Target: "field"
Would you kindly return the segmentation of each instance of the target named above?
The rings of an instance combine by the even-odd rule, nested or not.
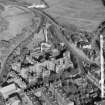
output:
[[[45,0],[49,6],[50,7],[46,10],[45,11],[50,14],[56,19],[61,22],[65,22],[70,24],[74,24],[80,28],[80,29],[89,31],[90,32],[94,31],[101,21],[103,21],[105,16],[105,9],[101,1],[102,0]]]

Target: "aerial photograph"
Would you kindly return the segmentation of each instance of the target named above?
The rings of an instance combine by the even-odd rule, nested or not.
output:
[[[0,105],[105,105],[105,40],[105,0],[0,0]]]

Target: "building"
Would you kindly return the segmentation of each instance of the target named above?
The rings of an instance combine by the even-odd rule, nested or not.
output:
[[[22,99],[18,93],[14,93],[10,95],[9,96],[6,102],[6,105],[22,105]]]
[[[4,99],[8,98],[8,96],[16,92],[19,92],[20,90],[21,89],[17,88],[17,86],[13,83],[9,85],[4,87],[0,87],[0,93],[3,95]]]
[[[74,105],[74,101],[73,103],[69,98],[67,100],[66,95],[66,94],[63,90],[63,89],[59,87],[60,85],[60,81],[59,83],[54,85],[52,84],[50,87],[50,91],[52,91],[52,93],[56,96],[58,104],[61,105]]]
[[[20,104],[20,100],[17,100],[15,101],[10,105],[19,105]]]
[[[2,105],[6,105],[5,102],[4,98],[1,92],[0,93],[0,104]]]

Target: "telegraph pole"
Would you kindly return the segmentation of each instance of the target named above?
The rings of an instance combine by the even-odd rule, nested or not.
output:
[[[100,57],[101,69],[101,82],[100,80],[101,84],[101,97],[103,100],[104,96],[104,63],[103,50],[103,46],[104,42],[103,39],[103,35],[100,35]]]

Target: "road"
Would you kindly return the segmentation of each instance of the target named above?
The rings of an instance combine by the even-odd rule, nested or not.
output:
[[[101,89],[101,86],[99,82],[101,80],[99,80],[93,76],[90,72],[88,72],[87,77],[94,85],[100,89]],[[105,85],[104,83],[104,87],[105,89]],[[104,91],[105,91],[105,90],[104,89]]]

